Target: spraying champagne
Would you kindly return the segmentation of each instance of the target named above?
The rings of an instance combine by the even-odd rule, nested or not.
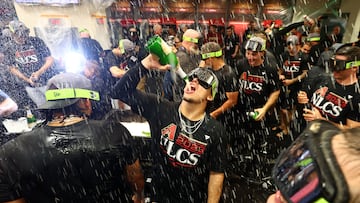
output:
[[[159,57],[159,61],[161,65],[165,65],[169,64],[171,67],[171,71],[173,71],[178,75],[184,80],[188,83],[188,78],[186,73],[184,72],[179,63],[176,55],[172,50],[172,49],[162,38],[158,36],[153,36],[155,37],[150,38],[146,45],[146,48],[150,53],[155,55]]]

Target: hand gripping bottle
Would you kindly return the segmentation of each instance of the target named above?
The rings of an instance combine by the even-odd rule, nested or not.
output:
[[[158,36],[154,36],[148,40],[147,45],[146,43],[146,48],[150,53],[155,55],[159,57],[159,61],[161,65],[165,65],[170,64],[171,66],[171,70],[178,74],[181,78],[187,82],[188,82],[188,78],[186,73],[181,68],[176,55],[172,50],[172,49],[162,38]]]

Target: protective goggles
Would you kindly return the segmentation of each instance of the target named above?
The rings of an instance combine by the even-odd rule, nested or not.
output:
[[[190,82],[191,81],[195,78],[197,78],[199,83],[203,88],[207,89],[211,88],[213,97],[216,95],[218,86],[218,80],[216,76],[211,70],[204,68],[196,68],[188,74],[188,78]]]
[[[219,51],[207,53],[202,54],[202,59],[205,59],[213,57],[218,57],[222,56],[222,50],[219,50]]]
[[[11,26],[9,24],[9,30],[16,36],[14,37],[21,38],[25,38],[29,35],[30,31],[27,27],[20,27],[19,29],[15,29]]]
[[[329,69],[333,71],[340,71],[350,69],[354,67],[356,67],[360,66],[360,61],[341,60],[336,60],[333,56],[333,58],[330,58],[329,63]]]
[[[349,193],[347,184],[333,152],[331,142],[332,138],[341,131],[332,124],[323,120],[318,120],[310,123],[306,130],[294,141],[292,145],[282,152],[278,158],[273,170],[272,176],[276,185],[279,189],[282,195],[288,202],[297,203],[307,203],[311,202],[320,203],[327,203],[332,202],[341,203],[348,202],[349,198]]]
[[[261,43],[257,41],[253,40],[251,40],[251,39],[247,41],[245,46],[245,50],[258,51],[264,51],[266,49],[266,45],[265,43]]]
[[[64,99],[84,98],[91,99],[97,101],[101,100],[100,99],[99,93],[96,91],[89,90],[85,89],[75,88],[65,88],[63,89],[51,89],[46,91],[45,93],[45,97],[47,101],[59,100]]]
[[[200,40],[196,38],[186,37],[188,36],[183,36],[183,41],[185,41],[192,42],[197,44],[199,41]]]

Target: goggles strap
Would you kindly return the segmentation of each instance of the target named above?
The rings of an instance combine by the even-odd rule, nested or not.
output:
[[[195,43],[198,43],[199,41],[200,40],[196,38],[186,37],[188,36],[183,36],[183,41],[187,41]]]
[[[124,54],[125,52],[124,44],[122,39],[120,40],[119,41],[119,47],[121,54]]]
[[[360,61],[350,61],[352,62],[347,62],[345,65],[345,69],[349,69],[355,67],[359,67],[360,65]]]
[[[316,203],[329,203],[327,200],[322,197],[320,198],[313,202]]]
[[[80,30],[79,33],[86,32],[90,32],[85,28],[84,28]]]
[[[64,99],[84,98],[91,99],[99,102],[100,98],[99,92],[85,89],[75,88],[66,88],[64,89],[55,89],[47,90],[45,93],[46,100],[49,101]]]
[[[316,41],[320,41],[320,37],[313,37],[306,39],[310,42]]]
[[[219,51],[207,53],[202,54],[202,59],[205,59],[213,57],[218,57],[222,56],[222,50],[219,50]]]

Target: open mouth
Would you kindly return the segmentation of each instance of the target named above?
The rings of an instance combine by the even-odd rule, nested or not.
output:
[[[187,94],[191,94],[195,92],[196,90],[196,89],[195,85],[191,84],[185,89],[185,91]]]

